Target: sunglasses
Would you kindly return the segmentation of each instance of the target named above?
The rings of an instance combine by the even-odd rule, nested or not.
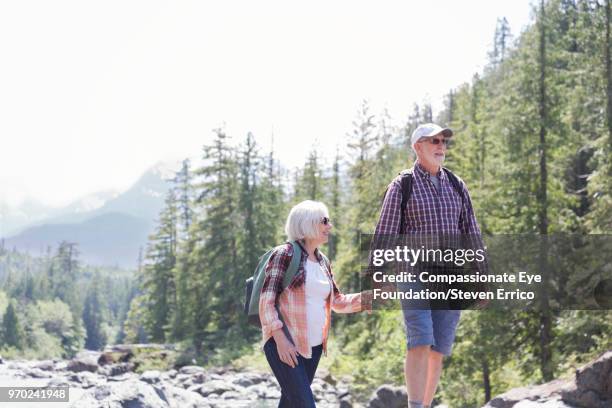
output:
[[[331,223],[331,221],[329,217],[323,217],[321,221],[321,222],[323,225],[327,225]]]
[[[429,141],[431,144],[436,145],[440,144],[441,142],[444,146],[448,147],[449,146],[451,141],[450,140],[449,138],[445,138],[441,139],[437,138],[425,138],[420,141],[421,142]]]

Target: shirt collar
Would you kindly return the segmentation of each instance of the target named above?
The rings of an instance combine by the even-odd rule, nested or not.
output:
[[[296,241],[301,248],[302,249],[302,253],[307,257],[308,256],[307,251],[305,247],[305,241],[302,239],[298,240],[296,240]],[[319,263],[322,261],[322,257],[318,248],[316,248],[314,252],[315,256],[319,262]]]
[[[418,160],[415,163],[413,172],[422,178],[428,179],[431,176],[429,172],[422,167]],[[446,180],[446,174],[443,170],[442,172],[442,167],[441,167],[437,175],[440,180]]]

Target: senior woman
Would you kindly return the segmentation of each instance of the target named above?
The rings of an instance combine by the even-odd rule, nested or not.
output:
[[[349,313],[362,311],[362,304],[369,304],[371,293],[342,294],[335,283],[329,261],[319,250],[319,246],[327,242],[332,225],[327,208],[323,203],[309,200],[300,203],[292,208],[286,221],[285,230],[289,241],[296,241],[301,249],[300,254],[295,254],[291,242],[276,247],[266,267],[265,276],[259,303],[259,314],[262,327],[265,355],[281,388],[281,397],[278,408],[311,408],[316,406],[310,386],[313,380],[322,352],[326,352],[326,345],[331,319],[331,310],[342,313]],[[286,289],[282,289],[283,278],[293,256],[301,256],[300,265],[292,281]]]

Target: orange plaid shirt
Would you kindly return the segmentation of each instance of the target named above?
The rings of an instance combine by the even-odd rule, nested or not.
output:
[[[305,286],[306,272],[305,265],[308,255],[302,243],[298,242],[302,248],[300,265],[297,272],[289,286],[284,291],[282,287],[283,277],[290,264],[293,254],[293,246],[288,243],[276,247],[268,262],[265,271],[265,277],[259,303],[259,313],[262,329],[263,344],[272,336],[272,332],[283,327],[283,322],[299,354],[306,358],[311,358],[311,348],[308,342],[308,331],[307,327]],[[338,288],[332,274],[331,266],[317,249],[315,255],[322,269],[328,277],[333,289],[325,304],[326,318],[323,330],[323,349],[325,353],[328,334],[331,321],[331,310],[340,313],[347,313],[358,312],[362,310],[361,293],[349,294],[342,294]],[[281,321],[278,311],[282,317]]]

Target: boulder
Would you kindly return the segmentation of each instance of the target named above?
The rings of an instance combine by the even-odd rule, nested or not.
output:
[[[91,372],[95,372],[98,370],[99,366],[97,362],[99,357],[101,353],[97,352],[85,351],[79,353],[68,363],[67,370],[75,372],[87,371]]]
[[[234,387],[229,383],[225,381],[219,380],[213,380],[203,384],[197,390],[202,396],[207,397],[213,394],[220,395],[228,391],[233,391]]]
[[[607,351],[596,360],[584,366],[577,370],[573,379],[558,379],[544,384],[517,388],[495,397],[482,408],[527,408],[531,407],[572,408],[612,408],[612,351]]]
[[[155,370],[150,370],[143,372],[140,376],[140,380],[150,384],[156,384],[160,382],[161,378],[161,374],[159,371]]]
[[[35,368],[45,371],[51,371],[55,369],[55,362],[52,360],[44,360],[42,361],[41,361],[35,365]]]
[[[545,402],[554,398],[559,399],[561,391],[567,387],[571,386],[571,383],[566,380],[555,380],[545,384],[516,388],[505,393],[495,397],[487,403],[484,407],[489,408],[510,408],[521,401],[526,401]]]
[[[580,407],[597,408],[607,408],[612,407],[612,351],[608,351],[601,356],[596,360],[578,369],[575,374],[575,385],[569,389],[563,390],[562,395],[563,401]]]
[[[99,408],[107,406],[116,407],[125,407],[124,406],[144,408],[168,408],[168,403],[163,399],[160,396],[151,385],[138,381],[130,381],[119,383],[110,383],[96,387],[82,395],[79,399],[74,402],[70,407],[79,408]]]
[[[382,385],[375,391],[367,405],[368,408],[407,408],[407,395],[405,387],[400,387],[389,385]]]
[[[192,375],[205,373],[205,371],[203,367],[192,365],[188,366],[184,366],[180,368],[178,372],[181,374]]]

